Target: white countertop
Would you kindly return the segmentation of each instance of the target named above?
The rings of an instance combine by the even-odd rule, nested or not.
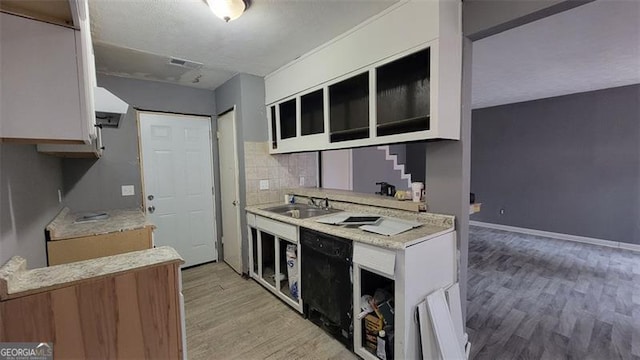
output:
[[[184,263],[183,259],[172,247],[161,247],[76,262],[29,270],[26,269],[26,260],[18,256],[11,258],[4,266],[0,267],[0,300],[10,299],[72,285],[84,281],[107,276],[111,276],[130,271],[168,263]]]
[[[47,226],[45,230],[49,231],[50,240],[58,240],[90,236],[139,229],[150,226],[155,227],[152,223],[148,221],[144,213],[138,209],[118,209],[105,211],[110,217],[106,219],[77,223],[74,221],[82,214],[78,213],[71,213],[69,209],[65,207]]]
[[[423,202],[414,202],[410,200],[404,200],[400,201],[393,197],[367,193],[359,193],[347,190],[324,188],[291,188],[285,190],[285,193],[308,197],[325,198],[336,201],[381,207],[392,209],[402,210],[414,212],[426,211],[428,205]]]
[[[247,206],[246,211],[264,217],[340,237],[377,246],[395,249],[404,249],[414,244],[431,239],[454,230],[454,216],[426,213],[422,213],[375,207],[344,203],[333,202],[332,204],[335,208],[347,211],[354,211],[392,217],[419,222],[424,225],[394,236],[380,235],[365,231],[355,227],[348,227],[325,224],[315,221],[323,216],[301,219],[294,218],[265,210],[272,207],[285,205],[281,203],[260,204],[262,205]]]

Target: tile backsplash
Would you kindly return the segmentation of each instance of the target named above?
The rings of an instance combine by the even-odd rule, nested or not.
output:
[[[272,202],[284,202],[284,189],[294,187],[317,187],[318,165],[318,157],[316,152],[289,154],[283,154],[269,155],[269,142],[244,142],[245,164],[246,194],[246,206]],[[268,190],[260,190],[260,180],[268,180]],[[301,185],[301,178],[303,178],[304,185]]]

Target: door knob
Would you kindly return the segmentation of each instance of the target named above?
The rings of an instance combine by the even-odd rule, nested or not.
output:
[[[152,195],[148,195],[147,199],[148,197],[148,200],[153,200],[154,198],[154,196]]]
[[[155,211],[155,206],[149,206],[148,209],[149,213],[154,213]]]
[[[231,203],[235,206],[237,205],[237,201],[235,200]]]

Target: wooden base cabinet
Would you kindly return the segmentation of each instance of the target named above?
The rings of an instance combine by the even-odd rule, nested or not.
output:
[[[64,285],[50,290],[0,301],[0,342],[52,342],[55,359],[183,359],[183,342],[180,305],[179,262],[156,265],[118,274],[84,280],[80,283]]]
[[[263,286],[299,312],[303,312],[301,288],[300,283],[300,250],[297,227],[252,214],[247,214],[249,242],[249,275]]]
[[[148,226],[140,229],[130,230],[90,236],[67,239],[53,240],[47,241],[47,251],[48,265],[50,266],[107,256],[120,254],[133,251],[148,249],[153,248],[152,239],[153,228]]]
[[[403,250],[392,250],[354,242],[353,274],[354,308],[354,352],[365,360],[378,360],[374,352],[367,349],[364,331],[364,321],[356,318],[361,308],[360,300],[362,295],[374,295],[374,291],[378,288],[392,289],[395,304],[394,325],[394,359],[440,359],[435,335],[431,331],[426,336],[429,342],[426,347],[432,351],[421,356],[421,344],[419,326],[417,319],[417,305],[425,299],[428,294],[440,288],[445,288],[456,282],[457,271],[456,262],[456,232],[450,232],[435,238],[418,243]]]

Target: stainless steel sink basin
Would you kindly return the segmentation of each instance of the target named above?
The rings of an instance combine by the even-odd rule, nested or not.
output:
[[[313,207],[309,205],[301,204],[286,204],[288,205],[283,205],[265,209],[267,211],[273,212],[281,215],[288,216],[296,218],[304,219],[319,216],[330,214],[343,211],[336,209],[324,209]]]

